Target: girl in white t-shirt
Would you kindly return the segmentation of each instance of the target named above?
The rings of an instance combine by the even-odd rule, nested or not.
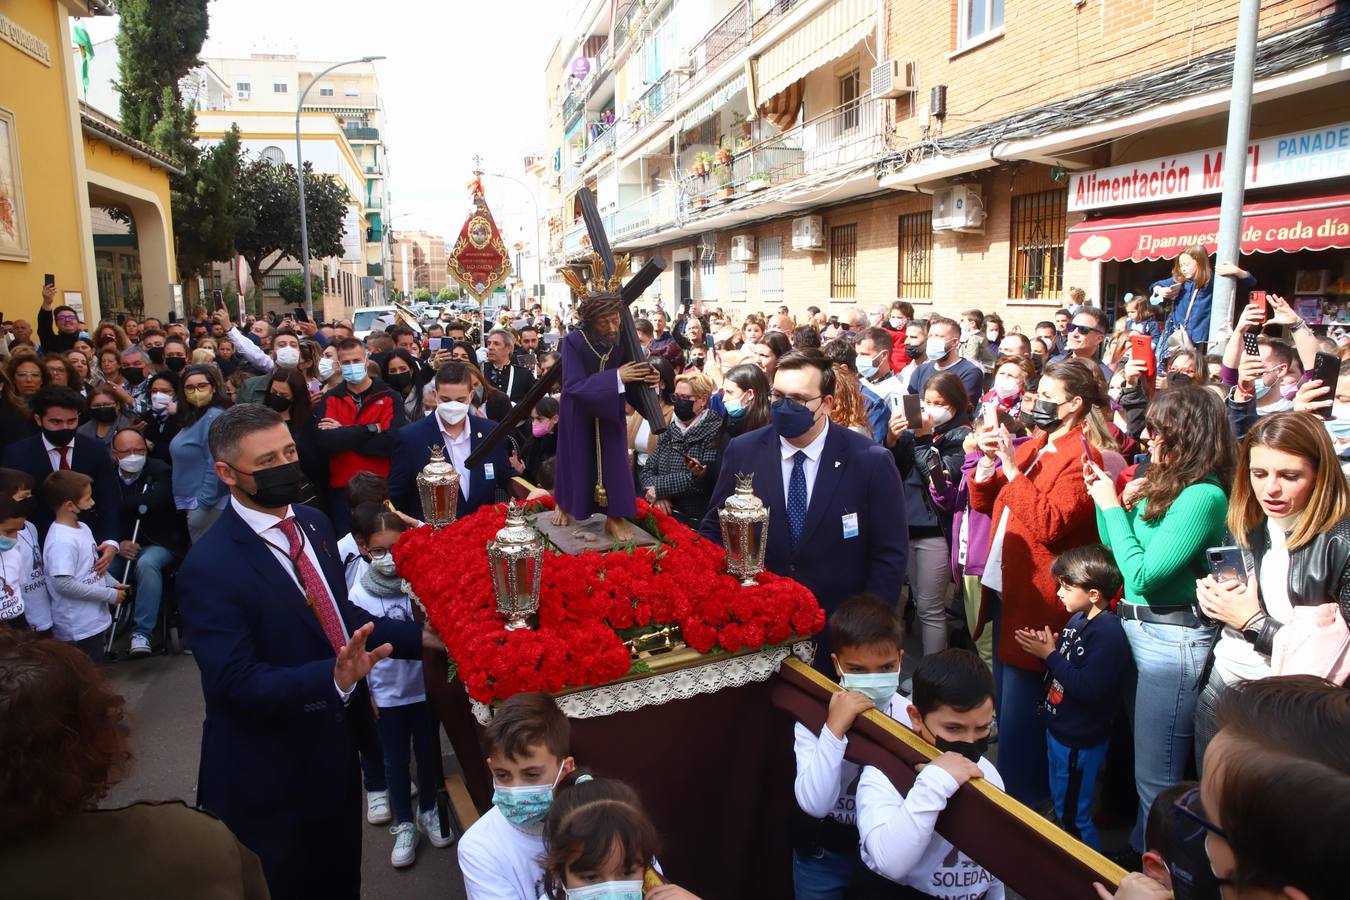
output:
[[[390,864],[400,868],[414,863],[419,831],[426,833],[433,845],[444,848],[454,842],[453,834],[441,825],[435,801],[443,780],[438,725],[425,693],[421,661],[386,659],[377,662],[366,679],[379,714],[375,725],[382,745],[389,802],[393,810],[395,843]],[[412,603],[396,571],[390,549],[408,526],[397,513],[363,504],[353,524],[353,533],[366,566],[349,590],[350,601],[375,616],[405,621],[413,620]],[[419,811],[413,815],[409,769],[410,743],[416,758]]]

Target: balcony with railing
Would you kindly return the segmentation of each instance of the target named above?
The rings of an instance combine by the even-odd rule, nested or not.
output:
[[[563,105],[563,120],[565,125],[570,125],[583,111],[587,95],[578,88],[574,88],[565,98]]]
[[[694,72],[681,87],[691,87],[701,82],[733,57],[750,42],[752,30],[751,14],[749,0],[742,0],[716,25],[700,40],[691,53]]]
[[[766,32],[803,0],[770,0],[768,2],[761,4],[760,14],[755,20],[752,27],[752,39],[756,39]]]
[[[617,210],[613,215],[610,235],[616,242],[628,236],[654,230],[675,221],[678,211],[678,187],[673,185],[641,198]]]
[[[602,158],[614,149],[615,141],[615,128],[612,124],[605,127],[594,136],[581,157],[579,169],[584,169]]]
[[[687,176],[684,182],[687,198],[696,207],[706,206],[714,198],[727,200],[766,188],[784,185],[804,177],[822,174],[876,157],[886,150],[886,101],[866,100],[844,105],[736,153],[728,165],[713,165],[705,176]],[[683,167],[686,174],[692,165],[687,161]]]

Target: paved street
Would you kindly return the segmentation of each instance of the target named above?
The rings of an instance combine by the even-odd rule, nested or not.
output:
[[[134,759],[131,774],[111,791],[103,806],[119,806],[140,800],[180,800],[194,802],[203,710],[198,670],[190,656],[156,658],[116,664],[107,669],[114,685],[127,699],[128,723],[131,730]],[[385,827],[368,826],[364,835],[362,897],[371,900],[421,900],[427,898],[454,900],[465,896],[453,847],[438,851],[424,839],[419,846],[417,863],[409,869],[395,870],[388,862],[393,839]],[[448,772],[455,766],[448,753],[445,761]]]

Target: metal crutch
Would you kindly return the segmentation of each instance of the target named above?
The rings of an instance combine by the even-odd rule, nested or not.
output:
[[[115,610],[113,623],[109,630],[105,645],[105,655],[111,654],[114,641],[123,625],[130,606],[131,593]],[[137,508],[137,518],[134,524],[130,543],[137,544],[143,516],[149,511],[147,506],[143,501]],[[124,566],[124,572],[120,583],[130,585],[130,576],[135,560],[127,559]],[[148,476],[141,492],[142,497],[151,485]]]

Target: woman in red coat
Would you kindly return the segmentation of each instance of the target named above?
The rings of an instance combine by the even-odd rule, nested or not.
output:
[[[1067,549],[1098,542],[1093,504],[1085,489],[1082,462],[1086,452],[1100,465],[1102,455],[1085,442],[1084,426],[1088,417],[1107,403],[1104,387],[1090,363],[1069,359],[1047,366],[1039,384],[1039,395],[1028,421],[1037,428],[1032,438],[1014,448],[1007,430],[980,429],[979,444],[985,455],[971,475],[970,500],[973,509],[991,516],[995,528],[982,581],[985,588],[981,619],[993,618],[1000,732],[999,767],[1009,794],[1035,809],[1048,805],[1045,728],[1037,713],[1045,669],[1040,660],[1021,650],[1013,636],[1021,628],[1060,630],[1070,617],[1057,599],[1057,583],[1050,570],[1054,558]]]

